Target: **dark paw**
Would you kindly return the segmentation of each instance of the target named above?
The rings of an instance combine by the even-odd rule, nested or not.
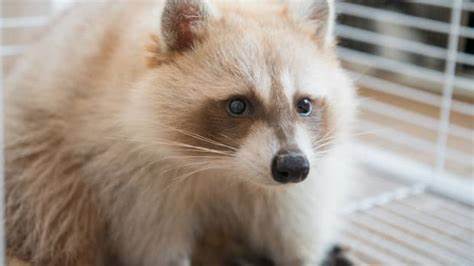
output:
[[[353,266],[353,264],[345,255],[346,251],[340,246],[336,245],[329,251],[321,265],[324,266]]]

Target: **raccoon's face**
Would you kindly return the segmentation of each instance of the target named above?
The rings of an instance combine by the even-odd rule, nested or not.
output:
[[[222,175],[234,176],[262,184],[298,183],[313,175],[317,176],[320,159],[334,147],[347,129],[354,111],[353,89],[334,58],[326,35],[329,6],[323,1],[311,1],[305,10],[310,10],[315,17],[308,15],[309,24],[295,19],[290,14],[292,9],[287,7],[278,12],[256,13],[259,9],[234,11],[215,19],[209,18],[210,9],[198,1],[168,1],[162,23],[166,45],[172,55],[171,61],[157,67],[156,82],[161,88],[153,92],[154,119],[158,121],[159,135],[169,143],[168,148],[184,166],[187,162],[195,172],[215,170]],[[180,19],[174,18],[178,12],[184,12]],[[319,30],[307,31],[316,24]],[[185,28],[188,21],[192,26]]]

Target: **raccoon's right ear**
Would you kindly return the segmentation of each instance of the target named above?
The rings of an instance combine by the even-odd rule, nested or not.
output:
[[[316,37],[321,40],[324,46],[329,46],[333,44],[334,37],[333,30],[336,18],[335,17],[335,0],[286,0],[287,4],[287,7],[291,17],[300,25],[305,28]]]
[[[209,3],[204,0],[167,0],[164,7],[161,19],[161,32],[166,48],[170,51],[183,51],[189,49],[206,35],[207,25],[212,16],[215,16],[214,11]]]

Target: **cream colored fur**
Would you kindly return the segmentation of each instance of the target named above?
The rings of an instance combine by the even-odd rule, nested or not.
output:
[[[195,240],[216,228],[245,240],[249,247],[272,258],[279,265],[317,265],[337,232],[334,213],[351,177],[347,170],[351,160],[346,151],[355,104],[354,88],[340,68],[328,36],[314,36],[310,29],[284,10],[284,5],[270,2],[256,4],[249,1],[242,3],[221,2],[213,4],[213,22],[209,22],[206,38],[191,51],[175,55],[165,51],[161,38],[149,38],[160,33],[161,2],[95,2],[72,9],[36,44],[29,50],[6,82],[7,235],[9,248],[12,253],[37,265],[99,265],[121,263],[125,265],[189,265]],[[302,184],[278,185],[271,177],[270,162],[280,145],[271,129],[264,123],[256,122],[233,156],[196,157],[182,152],[170,138],[205,99],[220,98],[246,92],[249,88],[241,85],[245,79],[268,106],[275,100],[269,97],[273,78],[288,83],[287,98],[298,91],[326,99],[330,112],[330,148],[323,152],[311,148],[312,134],[304,124],[297,122],[296,144],[312,161],[310,176]],[[281,69],[285,76],[273,76],[271,69]]]

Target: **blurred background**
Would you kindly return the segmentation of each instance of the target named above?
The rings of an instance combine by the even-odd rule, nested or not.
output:
[[[335,32],[339,40],[338,52],[344,66],[359,86],[362,99],[354,152],[360,166],[354,176],[363,187],[351,194],[351,202],[341,211],[342,217],[350,222],[341,242],[350,248],[351,259],[360,264],[474,265],[474,133],[474,0],[345,0],[337,1],[338,23]],[[2,34],[1,57],[4,77],[10,72],[16,60],[30,43],[39,38],[53,15],[59,13],[70,4],[70,0],[2,0],[0,26]]]

